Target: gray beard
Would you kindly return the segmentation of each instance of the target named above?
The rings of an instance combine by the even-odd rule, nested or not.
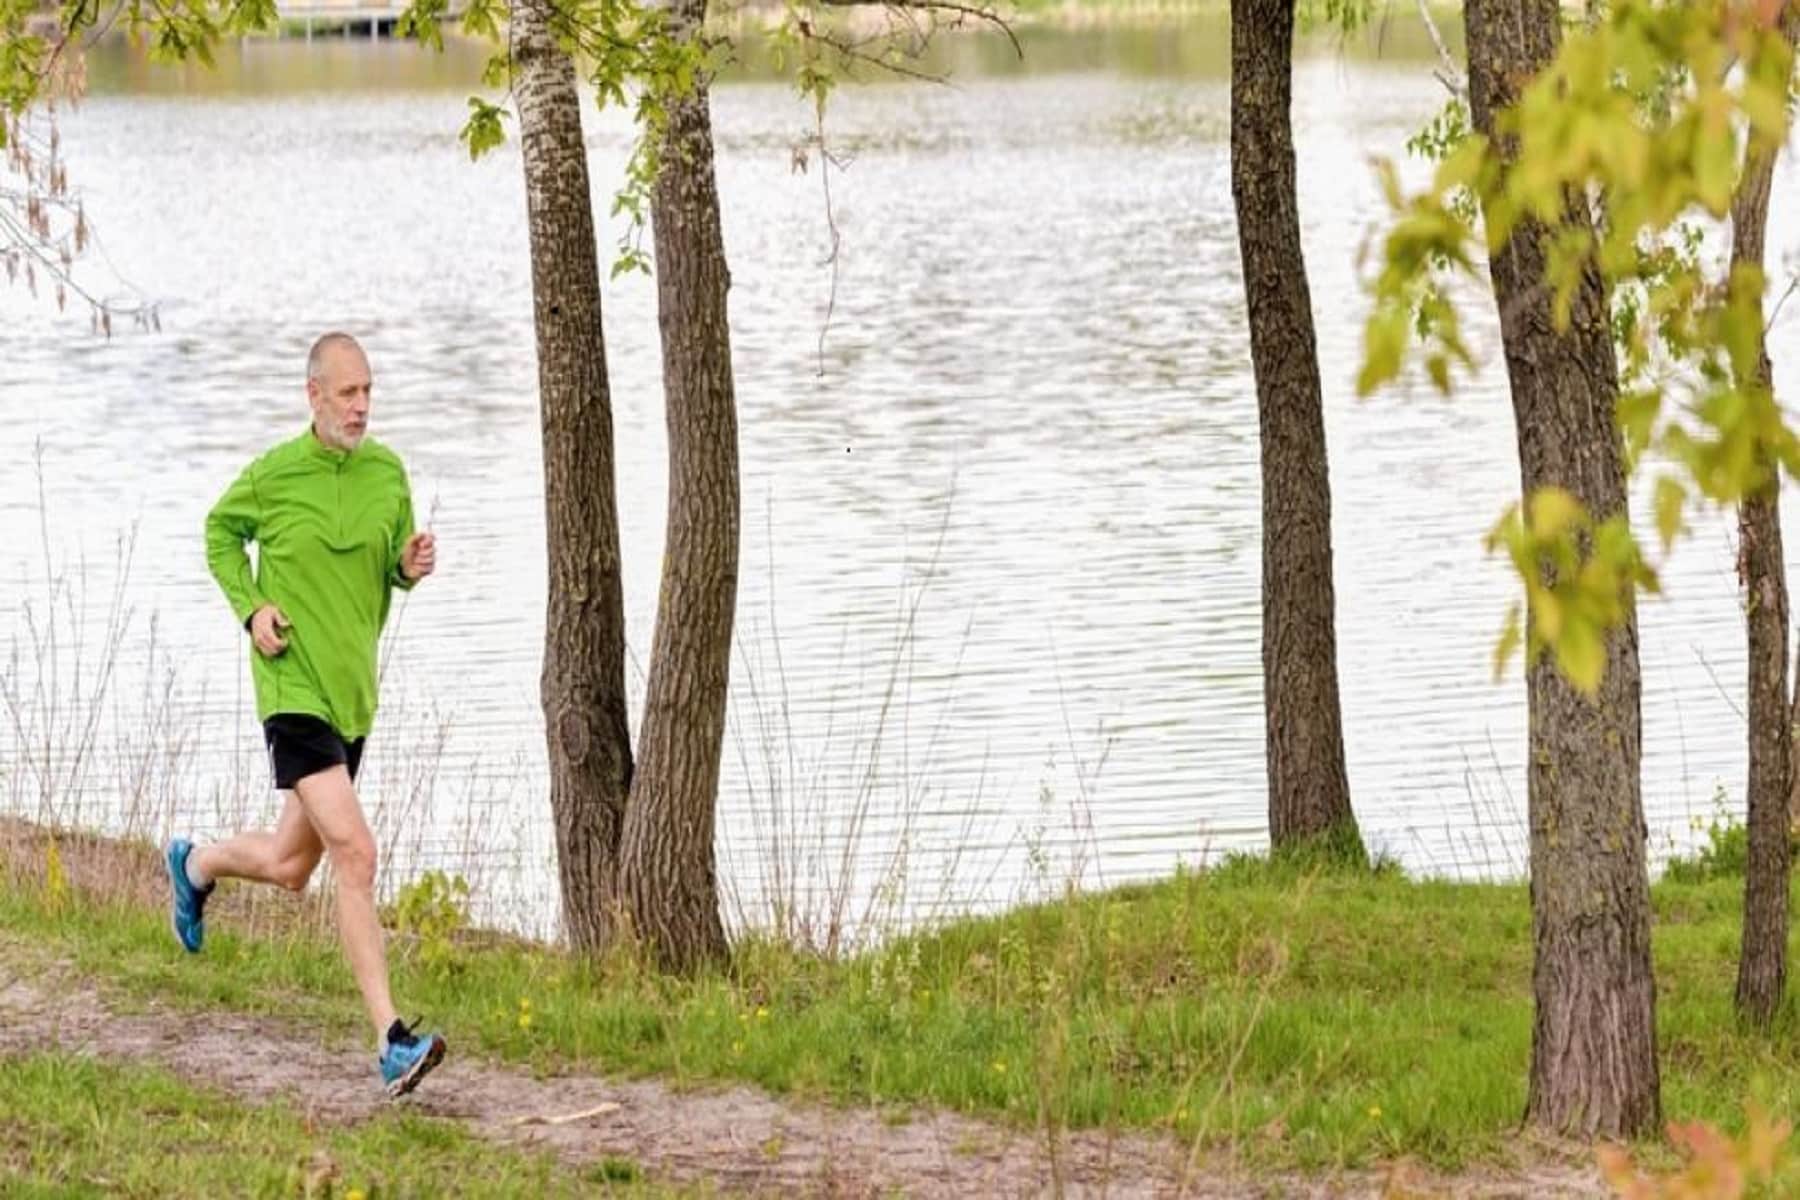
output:
[[[316,424],[316,431],[322,442],[328,446],[348,452],[356,450],[367,433],[352,437],[345,435],[341,428],[324,419],[320,419]]]

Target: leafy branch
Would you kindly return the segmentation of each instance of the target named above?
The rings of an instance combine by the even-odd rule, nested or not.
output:
[[[1800,443],[1759,372],[1765,278],[1757,267],[1739,263],[1720,278],[1705,271],[1695,221],[1727,217],[1748,152],[1780,146],[1787,133],[1795,57],[1790,26],[1800,22],[1797,0],[1708,0],[1684,5],[1621,0],[1567,35],[1555,59],[1497,119],[1495,141],[1467,130],[1457,106],[1411,144],[1439,161],[1431,184],[1416,194],[1403,193],[1391,163],[1380,168],[1393,220],[1382,242],[1358,388],[1364,395],[1394,380],[1419,347],[1434,385],[1448,393],[1453,365],[1474,366],[1460,335],[1453,280],[1475,278],[1480,260],[1516,235],[1541,237],[1553,320],[1567,330],[1578,284],[1597,271],[1613,298],[1612,327],[1622,362],[1618,425],[1631,463],[1657,451],[1677,472],[1657,482],[1657,521],[1665,555],[1671,551],[1691,496],[1728,505],[1766,485],[1777,466],[1800,474]],[[1523,644],[1529,660],[1550,651],[1573,683],[1596,689],[1605,660],[1592,652],[1622,587],[1647,586],[1614,542],[1632,536],[1578,514],[1551,524],[1580,551],[1574,561],[1516,537],[1490,539],[1490,547],[1528,548],[1513,559],[1531,601],[1531,630],[1502,639],[1505,654]],[[1544,572],[1581,590],[1580,602],[1538,603]],[[1568,220],[1591,201],[1599,203],[1602,221]]]

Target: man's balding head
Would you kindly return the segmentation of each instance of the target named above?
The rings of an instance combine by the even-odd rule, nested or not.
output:
[[[354,450],[360,443],[367,430],[372,380],[367,358],[357,340],[349,334],[335,331],[319,336],[309,352],[307,366],[307,390],[314,417],[313,426],[315,434],[322,443],[343,450]]]
[[[307,377],[309,381],[319,379],[326,369],[328,361],[336,354],[346,351],[352,351],[357,355],[364,355],[360,343],[350,334],[333,330],[322,335],[313,344],[309,352],[307,362]]]

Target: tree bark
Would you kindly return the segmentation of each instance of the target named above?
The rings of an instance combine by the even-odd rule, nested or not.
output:
[[[1232,0],[1231,158],[1232,179],[1260,418],[1262,505],[1262,642],[1270,839],[1273,850],[1324,840],[1364,861],[1363,847],[1350,799],[1342,731],[1336,648],[1329,478],[1316,340],[1297,212],[1296,165],[1290,117],[1294,0]]]
[[[602,326],[598,261],[575,69],[549,32],[550,0],[520,0],[513,13],[515,80],[529,223],[545,478],[548,600],[541,684],[565,931],[575,951],[592,955],[610,942],[617,900],[618,853],[633,770],[624,669],[625,646],[612,419]]]
[[[1766,485],[1745,499],[1740,508],[1740,571],[1746,591],[1748,658],[1748,855],[1741,951],[1734,998],[1740,1015],[1750,1023],[1766,1027],[1777,1014],[1785,991],[1794,723],[1800,712],[1790,710],[1787,671],[1789,602],[1779,511],[1780,468],[1763,457],[1770,476]],[[1732,264],[1763,266],[1771,187],[1779,146],[1752,142],[1732,208]],[[1773,373],[1765,339],[1759,334],[1756,388],[1773,389]],[[1791,44],[1800,32],[1800,5],[1789,4],[1783,29]],[[1760,297],[1754,311],[1759,330],[1765,324]]]
[[[715,811],[726,708],[737,577],[739,510],[736,413],[727,313],[729,278],[721,231],[707,81],[698,77],[692,94],[671,99],[652,205],[670,464],[665,560],[640,746],[641,754],[622,843],[621,884],[635,932],[655,959],[668,968],[685,971],[722,958],[728,951],[720,917],[714,851]],[[672,15],[694,37],[705,15],[705,0],[681,0]]]
[[[1528,670],[1530,856],[1535,1006],[1527,1122],[1567,1135],[1625,1137],[1653,1132],[1660,1118],[1644,820],[1640,792],[1640,673],[1635,606],[1628,603],[1625,621],[1608,634],[1605,674],[1597,697],[1586,698],[1562,678],[1547,654]],[[1591,266],[1577,289],[1570,328],[1556,330],[1545,273],[1545,227],[1524,222],[1489,260],[1513,396],[1525,495],[1554,484],[1574,494],[1598,521],[1627,510],[1623,449],[1615,422],[1617,370],[1603,282]],[[1555,56],[1559,35],[1558,0],[1469,0],[1465,10],[1475,128],[1493,138],[1496,114],[1514,101],[1525,82]],[[1566,220],[1592,221],[1585,198],[1571,196]]]

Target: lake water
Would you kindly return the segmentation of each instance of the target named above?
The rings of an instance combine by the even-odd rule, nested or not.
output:
[[[945,50],[951,87],[880,81],[838,93],[829,133],[848,167],[831,181],[843,248],[834,319],[819,350],[830,279],[820,177],[791,165],[809,113],[780,82],[736,77],[714,92],[742,438],[744,529],[734,689],[720,804],[722,870],[747,910],[792,892],[803,910],[842,890],[851,918],[903,919],[1039,894],[1075,873],[1091,884],[1147,877],[1266,840],[1260,677],[1257,424],[1230,192],[1225,31],[1207,23],[1175,29],[1037,35],[1019,66],[994,39],[964,39]],[[116,671],[59,811],[93,825],[216,832],[269,811],[239,633],[205,569],[200,532],[205,510],[246,459],[304,426],[303,353],[316,332],[342,326],[364,338],[376,372],[374,431],[408,461],[418,510],[440,537],[440,574],[396,612],[366,790],[391,851],[390,884],[436,864],[476,874],[482,916],[544,932],[555,912],[537,682],[545,595],[540,453],[522,183],[514,146],[471,165],[456,137],[472,86],[473,59],[390,44],[282,42],[228,48],[218,72],[160,70],[112,50],[94,61],[94,94],[62,127],[72,171],[101,239],[89,284],[159,300],[162,332],[91,336],[86,320],[2,291],[0,623],[15,692],[42,677],[32,631],[61,626],[59,720],[75,721],[69,687],[98,679],[120,536],[134,539]],[[1491,303],[1468,309],[1485,366],[1447,402],[1419,387],[1359,403],[1352,394],[1364,301],[1357,254],[1383,213],[1369,158],[1394,154],[1441,101],[1424,58],[1315,46],[1298,71],[1295,103],[1303,224],[1324,372],[1335,512],[1340,664],[1351,787],[1366,838],[1419,872],[1517,876],[1524,870],[1524,689],[1489,667],[1511,580],[1480,539],[1518,489],[1518,467]],[[1730,520],[1702,518],[1643,612],[1646,798],[1655,857],[1691,841],[1717,790],[1742,810],[1742,634]],[[633,277],[606,289],[630,644],[641,660],[651,642],[667,470],[652,285]],[[43,692],[0,732],[6,803],[33,812],[51,700]],[[621,175],[626,127],[587,113],[598,211]],[[1776,180],[1771,261],[1800,251],[1800,183],[1790,160]],[[1800,396],[1800,303],[1774,332],[1780,392]],[[86,561],[84,582],[51,618],[45,577]]]

